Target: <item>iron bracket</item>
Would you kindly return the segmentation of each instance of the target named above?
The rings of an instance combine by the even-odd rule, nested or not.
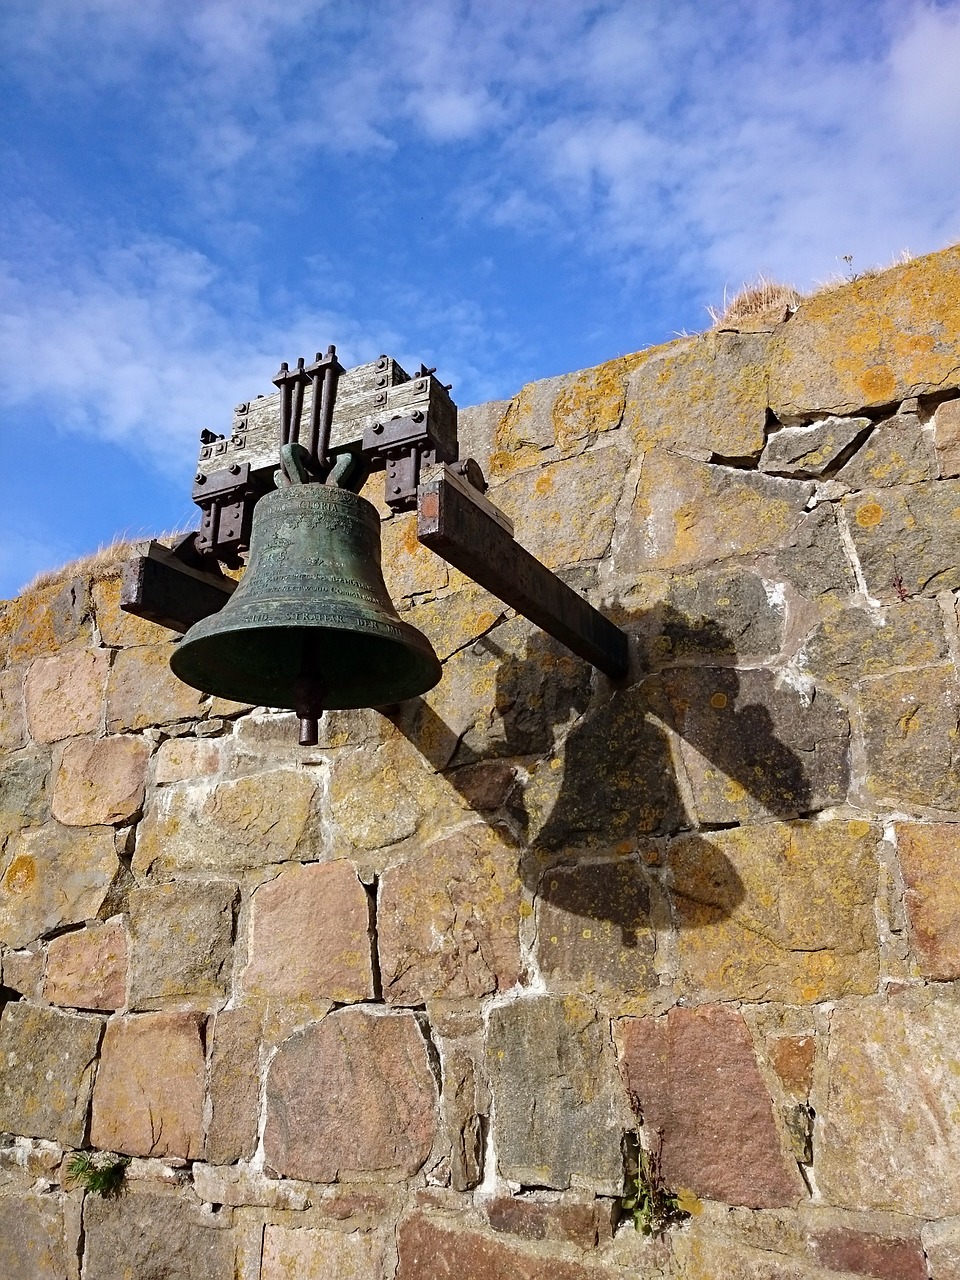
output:
[[[188,534],[172,549],[154,540],[141,544],[124,566],[121,582],[120,608],[124,611],[148,620],[176,632],[183,633],[196,622],[221,609],[238,584],[222,573],[217,562],[204,557],[196,550],[198,534]]]

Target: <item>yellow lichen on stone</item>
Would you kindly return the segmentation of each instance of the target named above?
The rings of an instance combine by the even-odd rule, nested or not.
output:
[[[960,246],[955,246],[808,297],[788,324],[781,326],[773,340],[769,405],[778,416],[824,411],[847,413],[935,390],[960,369]]]
[[[878,973],[878,945],[873,909],[877,883],[876,834],[870,825],[836,821],[761,824],[677,839],[668,854],[680,931],[681,989],[702,999],[784,1000],[790,1003],[810,1003],[840,995],[875,991]]]

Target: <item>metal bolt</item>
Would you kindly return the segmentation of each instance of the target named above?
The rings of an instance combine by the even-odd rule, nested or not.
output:
[[[418,423],[424,421],[424,414],[422,410],[417,409],[412,412],[411,416],[412,420]]]
[[[241,471],[241,467],[238,463],[233,463],[229,468],[230,473],[234,475],[239,475]]]
[[[248,404],[245,402],[238,404],[235,408],[235,413],[240,414],[247,412],[248,408]]]
[[[195,476],[195,482],[198,484],[204,484],[207,478],[206,475],[198,471]]]
[[[384,428],[384,424],[380,421],[376,421],[373,425],[372,430],[376,433],[382,433]]]
[[[393,485],[392,491],[395,495],[399,495],[401,492],[401,487],[398,485]]]

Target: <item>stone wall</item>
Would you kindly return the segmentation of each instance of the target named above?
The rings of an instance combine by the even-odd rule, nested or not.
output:
[[[461,434],[525,544],[634,636],[635,676],[616,687],[417,545],[409,516],[383,523],[390,590],[444,659],[443,683],[396,714],[328,713],[317,748],[297,748],[290,717],[201,697],[168,674],[169,633],[119,613],[116,567],[61,578],[0,607],[0,1006],[0,1275],[6,1280],[289,1280],[500,1280],[589,1280],[960,1276],[960,764],[957,601],[960,588],[960,250],[952,249],[806,300],[793,316],[769,315],[524,388],[514,400],[463,412]],[[689,1216],[649,1239],[621,1219],[627,1134],[661,1151],[663,1181]],[[65,1173],[73,1152],[92,1149],[131,1156],[120,1196],[85,1193]]]

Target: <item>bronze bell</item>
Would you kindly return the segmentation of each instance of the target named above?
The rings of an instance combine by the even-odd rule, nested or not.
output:
[[[433,687],[441,677],[441,664],[424,634],[398,617],[386,589],[381,570],[380,517],[372,504],[347,489],[319,484],[294,484],[263,496],[254,509],[248,565],[239,585],[222,610],[190,627],[170,661],[174,675],[191,686],[234,701],[294,709],[301,718],[301,743],[316,742],[315,723],[323,709],[381,706],[411,698]]]

